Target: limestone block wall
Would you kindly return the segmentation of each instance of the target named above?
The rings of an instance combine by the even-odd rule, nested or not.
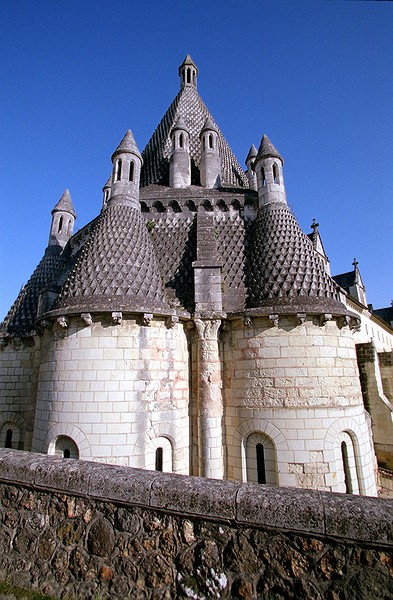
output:
[[[96,600],[199,598],[301,598],[305,600],[320,598],[359,598],[371,600],[393,597],[393,501],[195,478],[57,458],[1,449],[0,454],[0,548],[0,578],[29,589],[38,589],[57,598]]]
[[[393,404],[385,394],[385,389],[391,390],[390,386],[392,381],[392,366],[388,364],[391,360],[391,353],[385,353],[381,354],[382,371],[380,367],[379,356],[376,351],[374,344],[372,342],[364,344],[359,344],[356,346],[362,390],[365,404],[371,415],[372,423],[372,428],[378,461],[381,465],[393,470]]]
[[[38,377],[40,350],[40,340],[38,336],[33,336],[24,339],[16,338],[10,339],[0,347],[0,447],[6,446],[7,431],[12,430],[11,447],[18,449],[30,450],[34,418],[36,393]]]
[[[176,472],[189,473],[189,431],[188,414],[189,396],[187,343],[182,324],[176,324],[170,328],[163,319],[153,319],[147,327],[139,318],[123,318],[121,324],[115,325],[109,316],[95,321],[88,327],[77,317],[71,318],[66,329],[55,325],[44,336],[37,396],[37,407],[34,431],[33,450],[48,453],[60,453],[71,439],[77,447],[75,451],[81,458],[154,469],[157,448],[162,448],[165,467]]]
[[[302,318],[301,323],[296,316],[280,317],[278,321],[263,317],[232,321],[230,330],[224,334],[224,380],[227,469],[228,478],[257,482],[258,468],[257,452],[262,452],[260,475],[268,483],[325,490],[373,495],[377,493],[375,474],[375,460],[369,426],[363,405],[352,333],[347,326],[339,328],[334,319],[323,324],[315,317]]]

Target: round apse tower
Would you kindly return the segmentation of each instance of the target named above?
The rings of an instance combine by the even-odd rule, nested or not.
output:
[[[287,204],[283,175],[283,160],[267,136],[263,136],[254,165],[257,178],[259,209],[250,243],[247,308],[242,319],[232,317],[230,331],[223,334],[226,426],[227,472],[229,478],[265,483],[370,495],[377,493],[374,471],[375,461],[367,413],[364,408],[358,374],[355,346],[351,329],[358,325],[358,319],[340,302],[336,284],[327,273],[323,261],[313,249],[312,243],[302,231]]]
[[[38,386],[36,415],[33,437],[33,450],[117,464],[185,473],[189,470],[188,379],[187,343],[183,328],[172,309],[168,306],[151,239],[140,210],[139,197],[139,181],[142,158],[129,130],[112,156],[113,168],[109,198],[104,209],[94,223],[52,310],[42,316],[41,323],[44,329],[43,352]]]

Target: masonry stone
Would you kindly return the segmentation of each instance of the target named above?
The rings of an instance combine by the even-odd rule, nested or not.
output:
[[[53,209],[49,243],[40,262],[0,327],[0,446],[58,456],[131,467],[269,485],[289,486],[376,496],[378,479],[375,452],[382,468],[391,469],[392,363],[393,336],[391,326],[370,310],[356,260],[353,272],[332,278],[316,220],[309,235],[302,231],[288,204],[284,178],[284,160],[267,136],[263,134],[258,150],[251,144],[245,173],[197,90],[198,69],[189,54],[179,69],[180,89],[142,153],[129,129],[114,152],[105,179],[101,210],[92,221],[73,233],[76,213],[68,190]],[[104,515],[96,519],[112,539]],[[72,559],[75,570],[86,549]],[[103,578],[110,578],[110,571],[103,570]]]

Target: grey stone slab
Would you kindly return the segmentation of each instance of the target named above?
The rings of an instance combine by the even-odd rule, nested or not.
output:
[[[94,463],[90,463],[71,459],[66,459],[55,457],[47,457],[46,461],[37,466],[34,483],[37,486],[51,489],[62,490],[68,493],[72,493],[84,495],[88,494],[89,484],[89,477]]]
[[[381,499],[340,494],[322,494],[325,516],[325,533],[332,536],[364,542],[393,544],[393,500]]]
[[[240,483],[177,475],[160,476],[153,482],[151,497],[151,507],[169,510],[204,517],[216,517],[224,519],[235,519],[236,496]]]
[[[0,480],[12,482],[18,482],[28,484],[33,484],[36,476],[36,470],[40,464],[47,462],[47,456],[43,454],[35,454],[28,452],[17,451],[6,449],[0,449]]]
[[[150,499],[150,492],[152,484],[157,475],[149,471],[127,467],[104,465],[100,465],[101,468],[92,473],[90,477],[89,490],[89,495],[106,500],[116,501],[148,506]]]
[[[324,530],[324,516],[320,491],[299,490],[266,485],[248,484],[242,484],[237,496],[237,512],[236,517],[238,522],[288,530],[322,534]]]

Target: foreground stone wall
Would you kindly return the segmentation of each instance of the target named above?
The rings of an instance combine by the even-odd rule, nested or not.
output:
[[[58,598],[78,599],[199,598],[331,598],[389,599],[393,594],[393,501],[194,478],[57,458],[3,449],[0,453],[0,577],[20,586],[42,590]]]

